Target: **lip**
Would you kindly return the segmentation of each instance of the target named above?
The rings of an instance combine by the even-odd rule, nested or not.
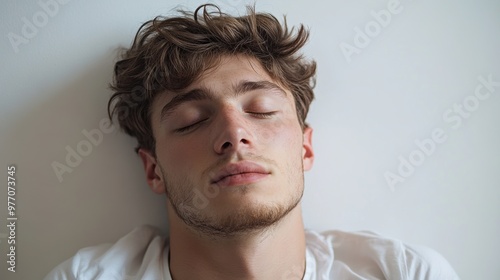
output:
[[[256,163],[247,161],[240,162],[229,164],[224,167],[219,171],[216,174],[210,184],[217,184],[218,186],[225,187],[241,185],[247,184],[254,183],[268,176],[270,172],[260,165]]]

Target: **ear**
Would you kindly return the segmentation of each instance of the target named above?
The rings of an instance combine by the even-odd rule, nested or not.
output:
[[[160,166],[159,166],[155,157],[150,151],[140,148],[138,153],[142,160],[145,172],[147,184],[148,184],[152,191],[158,194],[161,194],[165,192],[165,186],[162,175]]]
[[[303,135],[303,156],[302,154],[303,165],[304,171],[307,171],[311,169],[313,165],[314,159],[314,153],[312,145],[312,138],[313,130],[311,127],[307,126],[304,130]]]

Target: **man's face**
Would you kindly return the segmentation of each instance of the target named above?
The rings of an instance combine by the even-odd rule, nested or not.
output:
[[[165,93],[154,100],[152,107],[151,121],[156,144],[156,158],[148,151],[140,150],[149,184],[154,191],[159,193],[166,191],[170,208],[176,212],[177,218],[195,230],[216,235],[229,235],[267,227],[277,222],[299,203],[303,192],[303,172],[312,166],[313,154],[311,143],[311,129],[307,128],[303,131],[298,120],[292,94],[268,75],[256,60],[243,56],[228,56],[222,58],[219,64],[205,73],[180,94]]]

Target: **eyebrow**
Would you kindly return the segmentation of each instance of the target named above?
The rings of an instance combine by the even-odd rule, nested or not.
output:
[[[162,109],[160,115],[160,122],[164,121],[178,106],[189,101],[200,100],[212,100],[215,95],[211,89],[205,87],[197,88],[181,94],[177,95],[170,100]],[[233,85],[232,96],[238,96],[248,92],[262,89],[269,90],[274,93],[281,95],[282,97],[286,97],[286,92],[280,87],[276,84],[268,81],[250,81],[244,80],[237,84]]]
[[[284,90],[276,84],[268,81],[242,81],[234,87],[234,91],[236,95],[238,95],[251,91],[262,89],[271,90],[281,94],[286,97],[286,94]]]

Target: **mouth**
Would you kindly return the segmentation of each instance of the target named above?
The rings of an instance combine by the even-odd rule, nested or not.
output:
[[[215,184],[221,187],[225,187],[241,185],[249,184],[254,183],[261,180],[270,175],[270,172],[260,165],[252,162],[244,161],[242,162],[234,163],[226,166],[219,171],[211,182],[211,184]]]

